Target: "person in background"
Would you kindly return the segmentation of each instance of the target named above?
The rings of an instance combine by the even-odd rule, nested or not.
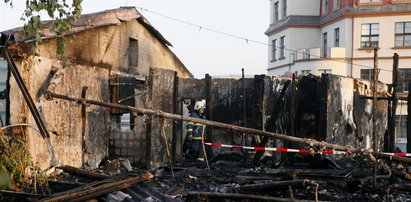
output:
[[[203,128],[206,126],[200,123],[188,122],[187,127],[187,135],[186,142],[187,140],[188,150],[189,156],[196,158],[196,161],[204,161],[204,152],[202,146],[202,138]],[[197,101],[195,104],[194,108],[194,112],[190,113],[190,117],[201,119],[205,119],[205,108],[206,110],[205,103],[202,101]]]

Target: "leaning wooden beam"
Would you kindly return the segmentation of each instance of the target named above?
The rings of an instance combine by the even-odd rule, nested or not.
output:
[[[223,198],[242,199],[259,200],[268,201],[272,201],[287,202],[292,201],[297,202],[301,200],[298,200],[286,198],[275,197],[258,195],[243,194],[229,193],[207,192],[197,192],[191,191],[193,192],[188,192],[180,194],[183,196],[199,196],[212,197]],[[306,201],[310,201],[308,200],[303,200]]]
[[[63,165],[65,166],[57,167],[63,170],[64,172],[75,175],[92,179],[96,179],[99,180],[103,179],[107,179],[109,176],[104,175],[100,174],[90,171],[82,169],[67,165]]]
[[[4,52],[4,57],[8,63],[9,66],[15,80],[22,94],[24,99],[26,102],[29,109],[32,114],[35,121],[43,138],[48,138],[50,137],[46,127],[42,118],[24,82],[20,74],[11,54],[9,51],[8,47],[6,45]]]
[[[147,173],[140,176],[127,179],[110,183],[105,184],[79,191],[67,193],[68,194],[60,195],[58,196],[45,198],[39,201],[45,202],[74,200],[78,200],[82,201],[102,195],[108,193],[118,190],[122,190],[125,189],[134,184],[151,179],[154,177],[151,173]]]
[[[58,94],[49,91],[44,94],[47,99],[57,98],[71,101],[75,101],[79,103],[84,103],[96,105],[110,108],[114,108],[126,110],[140,114],[144,114],[176,120],[189,121],[207,125],[239,131],[255,135],[259,135],[285,140],[291,141],[297,143],[305,144],[311,146],[315,146],[343,151],[347,151],[355,153],[363,153],[364,150],[347,146],[343,146],[307,138],[302,138],[296,137],[265,131],[249,128],[228,124],[207,120],[194,118],[176,114],[169,113],[158,110],[147,109],[134,107],[112,103],[103,102],[94,100],[79,98],[71,96]],[[392,156],[377,152],[372,152],[373,155],[380,158],[389,158],[389,159],[407,163],[411,163],[411,158],[409,158],[398,156]]]

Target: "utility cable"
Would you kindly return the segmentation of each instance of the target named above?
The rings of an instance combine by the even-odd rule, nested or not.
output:
[[[248,45],[250,41],[256,44],[264,45],[270,47],[275,47],[281,49],[288,50],[286,51],[303,54],[308,54],[301,51],[300,51],[287,48],[278,46],[274,46],[271,44],[251,39],[236,35],[210,28],[199,25],[179,19],[163,14],[149,10],[145,8],[139,7],[135,7],[141,11],[143,11],[151,13],[168,19],[185,24],[191,26],[199,28],[199,31],[203,30],[202,29],[210,31],[221,35],[226,35],[224,36],[240,39],[245,41]],[[353,65],[360,67],[373,68],[373,66],[363,65],[336,59],[330,58],[325,58],[317,55],[309,54],[311,56],[321,58],[325,60],[341,62],[346,64]],[[392,70],[390,70],[379,68],[380,70],[385,71],[392,72]]]

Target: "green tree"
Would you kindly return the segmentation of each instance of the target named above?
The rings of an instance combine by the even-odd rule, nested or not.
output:
[[[71,22],[77,19],[81,16],[82,7],[81,6],[82,0],[26,0],[26,7],[23,13],[21,18],[25,23],[24,28],[24,32],[27,37],[34,39],[33,48],[37,47],[41,41],[41,32],[43,28],[41,21],[40,13],[45,12],[53,21],[50,31],[55,34],[58,38],[58,44],[57,53],[61,55],[65,53],[66,44],[67,40],[64,36],[65,33],[69,32],[72,27],[70,23]],[[13,0],[4,0],[5,3],[13,7]]]

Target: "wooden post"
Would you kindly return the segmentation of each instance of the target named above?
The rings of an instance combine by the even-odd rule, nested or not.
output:
[[[172,155],[174,160],[177,161],[181,161],[182,159],[182,152],[181,154],[182,148],[182,138],[181,134],[178,134],[178,129],[177,129],[180,123],[180,122],[173,121],[172,123],[173,129],[172,148]],[[180,103],[178,97],[178,88],[179,78],[177,73],[176,70],[174,75],[173,98],[173,113],[176,114],[182,114],[179,112],[177,112],[178,108],[178,106]]]
[[[398,79],[398,75],[399,55],[396,53],[394,53],[393,59],[393,63],[392,82],[392,98],[391,119],[388,121],[391,121],[389,131],[390,129],[389,135],[390,133],[389,141],[390,145],[389,146],[389,150],[390,152],[394,152],[396,147],[396,140],[395,121],[396,111],[398,103],[396,88]]]
[[[82,138],[82,161],[84,164],[85,158],[85,157],[86,151],[85,153],[86,147],[86,141],[85,137],[86,129],[86,122],[87,118],[86,111],[86,103],[82,103],[81,106],[81,110],[82,124],[81,128]],[[82,99],[86,99],[86,93],[88,88],[87,86],[83,86],[82,89],[81,97]]]
[[[377,54],[378,49],[376,47],[374,50],[374,70],[373,83],[372,87],[373,86],[372,90],[373,94],[372,114],[372,125],[373,123],[372,132],[373,146],[373,150],[376,151],[378,150],[378,142],[377,133],[376,128],[377,130],[376,117],[375,118],[376,114],[377,94],[377,90],[378,72],[378,59],[377,61],[378,53]]]
[[[212,77],[208,74],[206,74],[205,77],[205,85],[206,103],[206,119],[211,120],[213,120],[212,115]],[[211,141],[213,140],[212,135],[213,126],[209,126],[207,127],[206,128],[206,132],[204,140],[207,141]],[[210,150],[208,154],[209,157],[212,157],[212,151]]]
[[[246,106],[246,98],[245,91],[246,93],[245,86],[245,81],[244,68],[242,68],[242,87],[243,103],[243,115],[244,127],[247,127],[247,123]],[[243,145],[246,145],[247,141],[246,143],[247,137],[245,133],[243,133],[243,134]]]
[[[407,151],[405,152],[411,152],[411,95],[410,90],[408,94],[407,107],[407,113],[408,111],[407,118]],[[408,86],[409,88],[407,89],[411,89],[411,83],[409,83]]]

